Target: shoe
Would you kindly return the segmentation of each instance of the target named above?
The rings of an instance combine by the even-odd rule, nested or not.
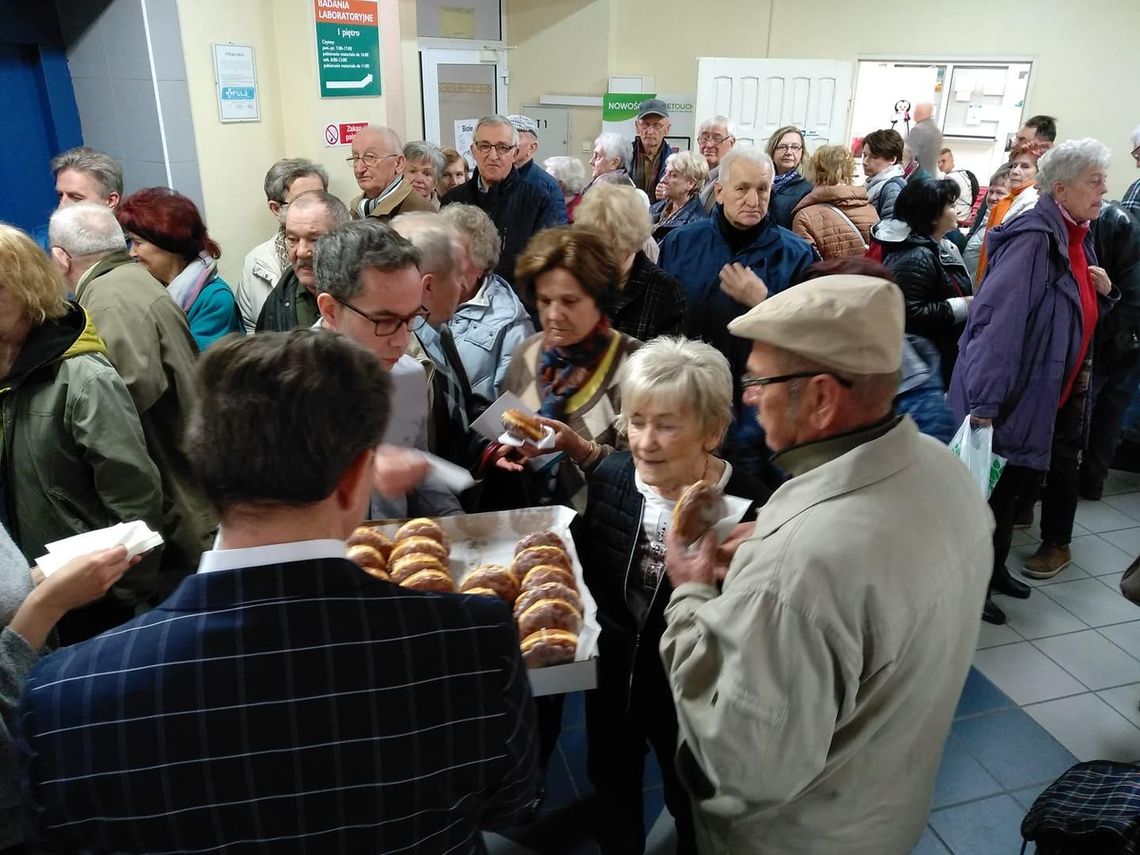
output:
[[[1071,563],[1072,558],[1069,546],[1058,546],[1050,544],[1042,543],[1033,556],[1026,560],[1022,574],[1030,578],[1037,579],[1051,579]]]
[[[982,618],[985,622],[996,625],[1002,625],[1006,623],[1007,617],[1004,611],[994,603],[991,597],[987,596],[983,608]]]
[[[1019,599],[1027,599],[1030,595],[1032,589],[1028,585],[1013,577],[1006,568],[1002,567],[992,578],[990,584],[990,592],[1004,594]]]
[[[1034,505],[1029,505],[1026,507],[1020,507],[1015,510],[1013,525],[1013,529],[1026,529],[1032,527],[1034,520]]]
[[[1100,501],[1103,495],[1104,483],[1082,483],[1079,488],[1079,494],[1080,498],[1091,501]]]

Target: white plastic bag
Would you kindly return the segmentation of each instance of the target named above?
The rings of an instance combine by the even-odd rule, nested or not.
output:
[[[1005,459],[993,453],[992,449],[993,433],[992,425],[977,428],[971,427],[969,414],[967,415],[951,442],[949,448],[966,466],[981,491],[983,496],[988,499],[997,483],[1005,464]]]

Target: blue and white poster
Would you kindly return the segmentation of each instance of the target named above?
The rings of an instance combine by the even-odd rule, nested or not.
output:
[[[253,46],[228,43],[214,43],[213,49],[220,122],[243,122],[260,120]]]

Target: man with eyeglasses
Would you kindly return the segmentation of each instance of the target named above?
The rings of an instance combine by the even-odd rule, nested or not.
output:
[[[539,188],[523,179],[514,164],[514,156],[519,144],[519,133],[510,120],[501,114],[480,118],[476,126],[471,151],[477,166],[470,180],[450,190],[441,201],[441,206],[458,202],[477,206],[491,217],[502,239],[502,251],[495,272],[513,286],[516,258],[534,234],[559,222],[556,210],[551,201]]]
[[[546,194],[556,212],[556,220],[558,224],[568,224],[568,219],[564,197],[558,182],[544,169],[537,166],[534,162],[534,157],[539,147],[538,134],[538,122],[527,116],[514,114],[507,117],[519,133],[519,142],[515,153],[514,164],[522,178],[536,186]]]
[[[975,481],[943,444],[919,434],[913,421],[891,409],[900,372],[905,304],[898,286],[873,276],[824,276],[774,296],[731,323],[728,329],[751,345],[744,386],[772,447],[792,478],[775,491],[752,524],[720,546],[708,535],[689,550],[672,529],[667,540],[667,572],[674,587],[660,649],[677,707],[681,743],[677,754],[678,775],[693,794],[699,851],[813,855],[828,853],[910,853],[923,833],[942,750],[974,653],[991,566],[993,518]]]
[[[403,212],[435,210],[430,202],[415,192],[411,185],[403,176],[405,162],[402,143],[395,132],[386,127],[368,125],[357,132],[352,142],[350,156],[346,159],[352,166],[355,179],[362,192],[350,202],[349,207],[353,218],[372,217],[385,221]]]
[[[635,124],[636,136],[632,146],[631,175],[634,184],[651,198],[655,198],[656,189],[664,175],[666,159],[678,150],[664,142],[672,126],[666,103],[654,97],[641,102]]]
[[[421,255],[414,245],[385,225],[369,219],[341,224],[319,239],[314,260],[320,316],[318,326],[343,334],[374,354],[392,380],[392,415],[383,438],[387,445],[428,451],[429,404],[427,379],[422,365],[405,353],[415,331],[423,327],[430,313],[423,303],[423,277],[420,271]],[[462,510],[457,498],[448,488],[428,477],[403,496],[373,496],[369,516],[376,519],[455,514]]]
[[[1121,206],[1140,222],[1140,179],[1132,183],[1122,198]],[[1138,125],[1132,134],[1131,142],[1133,147],[1131,152],[1136,164],[1136,168],[1140,169],[1140,125]]]
[[[711,214],[716,202],[715,189],[720,170],[720,160],[734,147],[736,140],[736,131],[735,124],[725,116],[717,115],[703,121],[699,127],[697,139],[700,153],[704,157],[709,168],[708,178],[699,195],[700,200],[706,214]]]

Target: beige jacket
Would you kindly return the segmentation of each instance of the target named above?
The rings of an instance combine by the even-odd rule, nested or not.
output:
[[[431,202],[425,199],[415,192],[409,182],[402,178],[397,187],[374,208],[369,216],[385,222],[402,213],[418,211],[431,212],[436,211]],[[364,194],[359,194],[351,200],[348,206],[352,219],[360,219],[360,205],[364,198]]]
[[[797,205],[793,213],[792,228],[795,233],[812,244],[824,260],[835,258],[863,255],[870,241],[871,228],[880,220],[875,208],[868,200],[865,188],[846,185],[815,186]]]
[[[859,445],[859,435],[835,438],[788,453],[780,462],[799,474],[779,488],[760,511],[755,531],[734,557],[719,597],[715,587],[687,582],[674,591],[660,648],[672,685],[680,727],[679,770],[694,798],[701,852],[710,853],[889,855],[909,853],[923,832],[942,749],[977,642],[980,616],[992,565],[992,515],[963,465],[942,445],[918,432],[908,416]]]

